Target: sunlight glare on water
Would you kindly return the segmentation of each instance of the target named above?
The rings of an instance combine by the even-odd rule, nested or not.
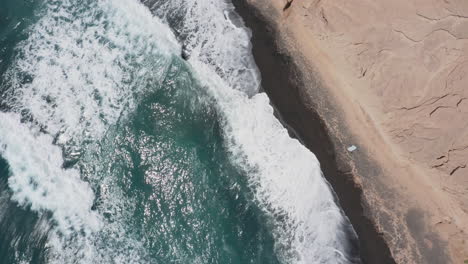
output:
[[[349,248],[350,228],[321,173],[316,157],[296,140],[289,137],[287,131],[275,117],[267,95],[259,93],[260,77],[251,54],[250,33],[235,12],[231,3],[221,0],[157,0],[140,3],[135,0],[73,1],[69,0],[41,2],[6,0],[6,11],[0,12],[1,66],[0,97],[0,263],[346,263],[354,261]]]

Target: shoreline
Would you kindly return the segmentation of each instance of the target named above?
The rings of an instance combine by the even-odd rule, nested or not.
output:
[[[325,177],[331,186],[338,199],[339,204],[349,219],[358,236],[360,256],[363,263],[395,263],[388,246],[381,233],[368,215],[368,209],[365,204],[361,187],[357,184],[353,175],[356,171],[355,166],[350,162],[349,153],[343,152],[341,140],[345,139],[349,142],[356,142],[350,133],[341,130],[342,135],[338,135],[330,130],[321,112],[327,112],[327,119],[338,121],[342,118],[334,108],[330,97],[322,86],[321,81],[317,77],[312,85],[317,88],[314,92],[315,97],[312,103],[307,100],[303,90],[305,86],[305,78],[293,57],[288,50],[281,46],[281,40],[274,25],[253,6],[244,0],[237,0],[232,2],[238,13],[252,32],[251,42],[253,56],[262,76],[262,89],[268,94],[277,116],[288,129],[293,137],[297,138],[310,150],[316,155],[320,162]],[[376,165],[370,164],[364,156],[362,162],[370,173],[380,170]],[[266,76],[274,76],[274,78],[266,78]]]
[[[419,86],[397,85],[409,75],[396,66],[401,64],[423,70],[421,63],[404,59],[404,49],[411,50],[398,33],[393,31],[374,31],[369,36],[358,30],[363,27],[372,30],[373,24],[366,24],[360,20],[380,17],[352,16],[342,16],[333,12],[353,12],[358,14],[362,9],[354,5],[346,6],[344,2],[314,1],[306,1],[291,5],[286,9],[284,0],[236,0],[235,4],[246,23],[253,31],[252,41],[254,56],[263,76],[271,77],[262,83],[274,106],[281,114],[286,127],[294,129],[305,144],[319,159],[326,177],[336,193],[341,205],[354,227],[359,237],[364,262],[381,263],[366,256],[366,248],[377,241],[367,234],[370,225],[382,240],[385,250],[378,253],[389,255],[392,263],[459,263],[467,260],[468,256],[466,227],[468,223],[466,216],[468,212],[464,204],[467,196],[461,190],[466,187],[461,181],[465,169],[456,170],[457,175],[442,175],[442,170],[420,162],[415,155],[435,155],[437,151],[428,150],[420,154],[408,153],[406,148],[412,148],[425,134],[413,127],[427,121],[433,108],[441,109],[431,104],[415,110],[422,120],[413,120],[401,113],[385,112],[389,102],[409,99],[401,89],[420,91]],[[370,44],[385,49],[385,36],[390,36],[401,50],[388,52],[402,59],[393,61],[386,54],[374,59],[375,64],[365,66],[366,61],[360,61],[361,55]],[[375,5],[369,2],[362,6],[379,15],[401,15],[406,19],[411,19],[411,14],[386,12],[399,7],[383,1]],[[442,70],[426,94],[428,98],[446,86],[436,86],[441,78],[454,94],[463,86],[452,84],[450,75],[445,78]],[[317,115],[329,139],[328,146],[324,146],[325,140],[318,140],[317,130],[310,129],[310,123],[316,120]],[[445,158],[447,163],[445,169],[463,160],[465,147],[456,147],[458,156],[447,158],[447,153],[437,159]],[[452,129],[450,135],[457,145],[463,143],[463,130]],[[330,175],[327,169],[327,158],[331,159],[341,173]],[[460,109],[449,110],[460,119],[468,110],[468,106],[460,104]],[[427,138],[426,150],[430,145],[450,148],[450,144],[442,146],[440,142]],[[277,58],[261,65],[262,60],[257,54]],[[357,201],[350,201],[348,192],[357,192]],[[411,126],[406,138],[399,133],[407,126]],[[463,64],[454,64],[461,69],[457,74],[462,81]],[[446,126],[446,130],[431,133],[441,136],[451,128]],[[413,44],[421,49],[428,48],[424,43]],[[358,150],[350,152],[346,149],[354,144]],[[400,82],[389,83],[395,75]],[[320,154],[320,144],[327,155]],[[358,32],[361,39],[355,37],[352,32]],[[388,21],[401,21],[391,16]],[[281,85],[281,77],[289,80]],[[404,145],[399,140],[398,136],[403,136]],[[376,56],[380,54],[379,48],[375,48]],[[437,128],[443,121],[433,123]],[[347,23],[347,18],[358,24]],[[362,47],[367,40],[372,43]],[[398,101],[405,110],[405,103]],[[374,67],[368,72],[367,66]],[[266,82],[273,86],[268,89]],[[446,39],[439,43],[449,43]],[[267,70],[276,67],[276,71]],[[461,120],[457,124],[465,124]]]

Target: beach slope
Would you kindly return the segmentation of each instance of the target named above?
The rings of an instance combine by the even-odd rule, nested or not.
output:
[[[280,75],[268,75],[268,70],[263,69],[263,86],[286,124],[315,152],[313,145],[317,143],[309,122],[314,122],[316,113],[326,129],[338,172],[331,175],[324,169],[327,178],[334,188],[343,207],[359,235],[363,260],[368,263],[377,263],[377,258],[370,253],[373,243],[383,243],[378,249],[384,250],[387,245],[394,260],[398,263],[463,263],[468,257],[467,233],[468,219],[468,81],[468,1],[406,0],[366,0],[357,2],[342,0],[235,0],[245,20],[248,12],[262,21],[265,33],[274,36],[273,43],[253,42],[257,61],[262,51],[255,51],[255,45],[274,46],[278,57],[283,58],[283,67],[290,67],[295,70],[285,70],[290,85],[273,88],[265,83],[265,79],[281,79]],[[358,147],[353,151],[347,150],[352,145]],[[377,235],[367,237],[375,229]],[[250,18],[250,26],[256,22]]]

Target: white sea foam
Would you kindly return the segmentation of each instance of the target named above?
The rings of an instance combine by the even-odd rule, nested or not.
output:
[[[53,135],[59,135],[58,142],[63,143],[73,140],[78,144],[85,140],[101,138],[108,127],[116,122],[125,109],[133,107],[136,97],[143,91],[128,89],[128,87],[143,88],[146,78],[164,76],[165,68],[161,65],[167,65],[171,54],[180,52],[180,48],[171,31],[157,19],[143,6],[135,1],[113,0],[115,1],[89,1],[87,8],[73,1],[52,1],[47,4],[45,14],[33,27],[27,40],[20,44],[20,55],[7,73],[10,83],[8,103],[14,110],[29,113],[45,130]],[[154,71],[148,72],[154,62],[146,58],[160,57],[159,68]]]
[[[230,84],[231,88],[245,92],[249,95],[253,95],[259,90],[260,84],[260,76],[252,55],[250,39],[251,34],[249,29],[245,27],[242,20],[235,11],[231,1],[221,0],[141,0],[161,17],[167,21],[178,34],[184,45],[186,52],[195,57],[202,62],[225,81]]]
[[[275,239],[275,249],[285,263],[347,263],[347,247],[345,229],[347,223],[341,211],[334,201],[333,195],[322,174],[319,163],[314,154],[309,151],[298,141],[289,137],[288,132],[274,116],[267,95],[261,92],[250,99],[246,94],[233,89],[213,73],[211,69],[194,57],[190,61],[199,78],[208,88],[211,93],[216,99],[220,110],[224,116],[224,133],[225,141],[232,155],[233,161],[244,169],[249,176],[249,183],[254,191],[256,200],[262,209],[271,216]]]
[[[15,201],[38,212],[50,212],[57,225],[48,236],[48,263],[142,263],[146,253],[143,244],[127,233],[123,222],[110,223],[90,209],[92,205],[94,196],[88,184],[80,179],[80,173],[75,169],[64,169],[61,149],[55,143],[70,151],[63,153],[66,158],[83,155],[81,147],[101,140],[107,132],[126,112],[130,111],[147,89],[155,89],[163,82],[174,55],[179,55],[181,49],[170,29],[151,14],[147,8],[135,0],[72,1],[72,0],[44,2],[40,20],[30,28],[28,38],[17,46],[19,54],[4,76],[9,86],[2,99],[16,113],[0,114],[0,154],[5,157],[12,171],[9,183]],[[121,204],[121,198],[117,192],[108,196],[106,208],[121,210],[131,202]],[[19,113],[33,120],[27,124],[20,124]],[[91,182],[96,175],[85,175]]]
[[[216,99],[220,110],[224,117],[224,131],[225,141],[232,155],[233,161],[248,172],[250,184],[255,193],[257,202],[271,217],[274,230],[276,251],[285,263],[346,263],[348,248],[345,230],[350,224],[335,202],[331,191],[322,174],[319,163],[315,156],[296,140],[290,138],[287,131],[275,117],[268,98],[264,93],[256,94],[259,89],[260,79],[258,71],[252,57],[249,31],[235,13],[232,4],[223,0],[208,0],[204,1],[186,0],[142,0],[157,14],[167,20],[178,33],[185,45],[190,57],[189,61],[201,82],[205,84]]]
[[[33,210],[40,212],[51,212],[61,233],[69,234],[72,230],[88,232],[99,228],[99,217],[91,211],[94,195],[87,183],[81,181],[78,170],[73,169],[65,170],[61,168],[63,162],[61,149],[52,144],[53,139],[48,135],[43,134],[30,126],[20,123],[19,115],[11,113],[0,113],[0,155],[7,159],[12,174],[8,180],[8,185],[13,193],[12,199],[24,206],[28,206]]]
[[[249,32],[234,18],[232,5],[223,1],[168,0],[160,9],[166,17],[179,8],[185,17],[179,33],[185,35],[185,44],[190,54],[190,61],[200,80],[205,83],[215,98],[224,117],[224,136],[234,161],[247,172],[258,203],[272,219],[277,251],[287,263],[345,263],[346,245],[342,241],[345,218],[334,202],[331,192],[321,174],[316,157],[297,141],[290,138],[287,132],[273,115],[273,111],[265,94],[257,94],[260,79],[250,52]],[[7,103],[17,112],[28,113],[38,125],[58,139],[57,143],[63,146],[79,145],[89,140],[99,140],[127,109],[131,109],[145,88],[145,78],[161,78],[165,75],[169,54],[180,54],[180,48],[168,28],[152,17],[148,10],[133,0],[103,0],[89,3],[88,7],[78,10],[75,1],[50,1],[43,17],[31,30],[31,36],[20,45],[21,53],[8,73],[11,86]],[[38,211],[50,211],[60,227],[68,232],[85,229],[94,230],[92,235],[74,237],[71,242],[57,233],[51,234],[49,243],[53,249],[51,262],[60,263],[79,257],[80,263],[135,263],[142,262],[145,254],[142,244],[124,233],[125,228],[118,223],[99,223],[99,217],[90,210],[93,195],[86,183],[80,180],[78,172],[72,169],[66,170],[61,168],[63,161],[58,147],[52,145],[52,137],[38,133],[38,126],[21,124],[15,114],[2,114],[0,133],[5,133],[1,150],[13,171],[11,186],[16,200]],[[108,200],[120,208],[118,195],[111,195]],[[43,189],[49,191],[46,196],[41,195]],[[135,87],[142,90],[129,90],[128,87]]]

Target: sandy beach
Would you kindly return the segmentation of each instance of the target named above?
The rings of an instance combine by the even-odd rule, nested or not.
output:
[[[341,204],[358,234],[362,260],[366,263],[460,263],[468,258],[467,234],[468,226],[467,204],[468,198],[467,165],[468,159],[468,88],[466,90],[468,42],[465,38],[468,26],[468,4],[460,1],[431,2],[411,1],[364,1],[352,4],[346,1],[297,0],[288,4],[286,0],[234,0],[239,12],[253,32],[252,40],[255,59],[262,73],[262,84],[284,122],[320,160],[325,176],[333,187]],[[350,146],[357,146],[355,151],[347,151]]]

